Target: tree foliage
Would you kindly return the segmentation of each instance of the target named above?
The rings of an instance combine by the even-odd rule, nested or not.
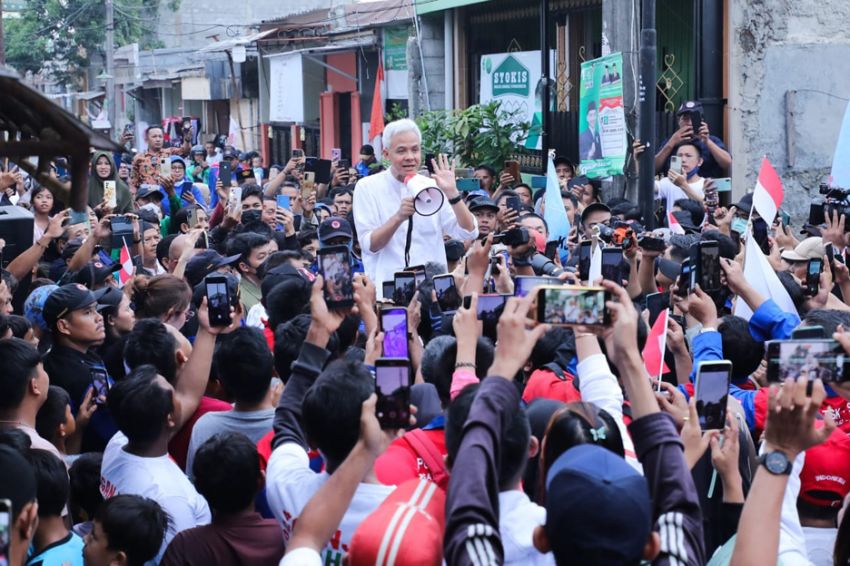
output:
[[[36,73],[45,69],[57,81],[71,84],[79,81],[92,59],[101,59],[104,55],[106,36],[106,4],[104,0],[30,0],[20,18],[5,19],[7,63],[22,73],[29,71]],[[137,42],[143,50],[160,47],[156,34],[159,11],[159,0],[113,0],[115,47]],[[171,10],[177,10],[180,0],[172,0],[165,5]]]

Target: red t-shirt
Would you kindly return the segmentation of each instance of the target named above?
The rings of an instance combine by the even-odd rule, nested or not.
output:
[[[580,393],[574,384],[574,376],[568,372],[563,372],[566,379],[562,379],[551,370],[546,368],[542,368],[533,372],[529,378],[522,395],[522,400],[528,403],[537,398],[546,398],[567,403],[577,401],[581,401],[581,397]]]
[[[230,411],[234,408],[229,403],[216,399],[205,396],[203,396],[200,401],[199,405],[195,412],[192,416],[169,442],[168,449],[170,455],[180,468],[185,471],[189,444],[193,427],[199,418],[208,412]]]
[[[374,468],[378,480],[385,485],[399,485],[410,479],[421,478],[434,481],[429,467],[424,461],[404,438],[397,438],[376,461]],[[444,459],[447,452],[445,445],[445,439],[444,428],[421,431]],[[439,488],[448,489],[448,473],[446,473],[444,482],[438,482]]]

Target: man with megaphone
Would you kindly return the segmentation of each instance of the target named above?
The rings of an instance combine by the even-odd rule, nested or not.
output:
[[[382,133],[383,155],[391,164],[389,169],[359,180],[354,191],[353,214],[365,271],[375,284],[380,294],[383,281],[392,281],[394,273],[412,265],[423,265],[431,262],[447,266],[443,235],[460,240],[474,239],[478,234],[476,219],[467,208],[457,187],[453,168],[445,156],[441,155],[432,162],[434,172],[431,177],[419,174],[421,162],[421,133],[416,123],[407,118],[389,123]]]

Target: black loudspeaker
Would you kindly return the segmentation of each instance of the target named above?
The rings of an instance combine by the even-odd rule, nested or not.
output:
[[[33,245],[34,227],[34,218],[31,212],[19,206],[0,206],[0,239],[5,240],[5,246],[2,251],[2,260],[0,260],[0,267],[4,268],[15,258]]]

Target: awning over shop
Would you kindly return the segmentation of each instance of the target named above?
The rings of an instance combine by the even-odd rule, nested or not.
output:
[[[415,0],[415,5],[417,14],[420,15],[459,7],[483,2],[487,0]]]

